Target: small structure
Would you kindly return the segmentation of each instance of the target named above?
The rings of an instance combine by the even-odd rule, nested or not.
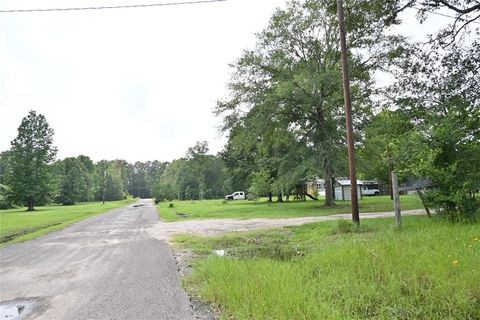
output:
[[[325,196],[325,180],[317,177],[312,181],[310,181],[306,183],[307,187],[307,193],[312,195],[316,194],[319,196]]]
[[[344,179],[338,178],[340,179],[335,179],[334,190],[334,198],[337,200],[351,200],[351,183],[349,179]],[[363,185],[363,181],[357,180],[357,193],[360,200],[362,198],[362,194],[361,190]]]
[[[305,194],[309,192],[307,190],[308,188],[307,183],[306,183],[302,181],[296,185],[295,190],[293,193],[294,197],[294,201],[306,201],[306,199]]]

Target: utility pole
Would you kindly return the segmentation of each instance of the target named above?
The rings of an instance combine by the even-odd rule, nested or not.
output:
[[[349,168],[351,187],[351,197],[352,219],[355,224],[360,224],[358,201],[357,185],[355,163],[355,152],[353,140],[353,126],[351,112],[351,100],[349,79],[348,66],[348,56],[346,44],[345,28],[343,4],[343,0],[337,0],[337,9],[339,22],[342,66],[344,100],[347,131],[348,154],[349,160]]]

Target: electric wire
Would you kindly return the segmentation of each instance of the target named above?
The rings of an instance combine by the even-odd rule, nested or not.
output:
[[[173,2],[163,3],[141,4],[124,5],[106,6],[77,7],[57,8],[16,9],[0,10],[0,13],[18,13],[41,12],[68,11],[96,10],[115,9],[143,8],[151,7],[172,6],[191,5],[211,3],[218,2],[224,2],[228,0],[195,0],[193,1],[189,1]],[[418,11],[422,10],[431,14],[445,17],[453,19],[457,19],[457,17],[450,15],[437,12],[432,10],[424,9],[419,8],[415,6],[410,7]],[[480,22],[475,21],[471,21],[471,23],[480,24]]]
[[[0,13],[18,13],[41,12],[68,11],[96,10],[115,9],[143,8],[151,7],[174,6],[194,5],[198,4],[202,4],[228,1],[226,0],[197,0],[195,1],[191,1],[173,2],[163,3],[141,4],[124,5],[106,6],[78,7],[56,8],[50,8],[24,9],[20,9],[0,10]]]

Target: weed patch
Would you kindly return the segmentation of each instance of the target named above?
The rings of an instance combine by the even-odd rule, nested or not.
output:
[[[480,226],[476,224],[451,224],[439,219],[428,219],[424,217],[404,217],[404,226],[401,231],[395,230],[393,219],[373,219],[361,222],[364,229],[358,231],[338,222],[318,223],[280,229],[231,234],[213,237],[198,237],[190,236],[177,244],[185,247],[202,248],[205,256],[194,263],[194,272],[186,278],[185,283],[189,290],[222,311],[225,318],[248,319],[480,319],[480,271],[477,266],[480,259]],[[227,249],[231,254],[223,258],[209,254],[213,249]],[[295,253],[298,248],[305,252],[302,256]]]

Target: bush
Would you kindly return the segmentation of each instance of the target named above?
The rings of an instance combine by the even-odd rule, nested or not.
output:
[[[258,198],[255,194],[249,193],[247,193],[247,200],[251,201],[255,201],[259,199]]]
[[[65,199],[62,204],[63,205],[73,205],[76,203],[71,199]]]
[[[10,189],[8,186],[0,184],[0,209],[7,209],[14,208],[14,206],[12,202],[8,199],[8,194],[10,190]]]
[[[14,205],[10,202],[8,201],[4,198],[0,197],[0,210],[2,210],[14,208]]]
[[[472,196],[468,195],[468,193],[462,190],[459,190],[452,194],[448,194],[439,190],[431,190],[426,193],[426,198],[427,204],[435,208],[438,214],[452,222],[475,222],[480,220],[480,201]]]
[[[173,203],[169,203],[169,208],[173,208],[174,206],[174,204]]]

